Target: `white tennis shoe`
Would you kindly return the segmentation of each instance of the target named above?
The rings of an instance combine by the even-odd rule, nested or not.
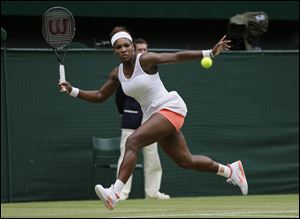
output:
[[[105,206],[110,210],[113,210],[118,201],[118,200],[120,197],[118,193],[114,190],[113,185],[109,188],[105,188],[100,185],[96,185],[95,187],[95,191],[97,195],[102,201]]]
[[[230,164],[228,164],[228,166],[231,170],[231,174],[229,178],[228,177],[227,182],[232,184],[235,185],[239,186],[243,195],[247,195],[248,193],[248,186],[246,178],[242,164],[240,160]]]
[[[168,194],[162,193],[158,191],[157,192],[151,195],[147,195],[146,193],[146,199],[152,199],[165,200],[170,199],[170,196]]]

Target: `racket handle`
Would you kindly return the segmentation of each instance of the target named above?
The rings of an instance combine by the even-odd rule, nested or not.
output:
[[[65,82],[65,69],[63,64],[60,64],[59,67],[60,78],[60,82]]]
[[[63,64],[60,64],[59,67],[60,78],[60,82],[65,82],[65,69]],[[62,91],[66,91],[66,88],[65,87],[61,88],[64,90]]]

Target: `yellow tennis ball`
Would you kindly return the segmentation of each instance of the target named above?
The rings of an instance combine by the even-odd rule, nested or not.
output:
[[[213,63],[212,59],[208,57],[204,57],[203,59],[202,57],[201,63],[202,67],[206,69],[210,68],[211,67]]]

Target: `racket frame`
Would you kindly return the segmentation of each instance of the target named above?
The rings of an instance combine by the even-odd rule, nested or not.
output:
[[[53,49],[55,56],[56,56],[59,63],[59,66],[60,82],[65,82],[65,72],[64,61],[67,51],[68,47],[71,43],[74,38],[76,29],[75,20],[73,14],[67,9],[63,7],[59,6],[49,8],[43,15],[42,18],[42,30],[43,36],[49,46]],[[72,24],[69,24],[68,28],[69,27],[73,27],[72,34],[72,35],[70,38],[69,42],[66,43],[59,47],[56,47],[49,43],[47,39],[48,38],[46,34],[47,32],[46,28],[48,27],[46,23],[46,16],[52,11],[56,9],[59,9],[64,11],[69,15],[69,19],[71,19]],[[63,54],[58,54],[61,53]]]

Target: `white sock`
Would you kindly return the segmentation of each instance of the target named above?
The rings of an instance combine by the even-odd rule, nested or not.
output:
[[[219,164],[219,168],[217,174],[218,175],[228,178],[229,178],[229,177],[231,173],[231,169],[227,166],[225,166],[221,164]]]
[[[114,185],[114,187],[115,191],[119,193],[120,194],[122,190],[123,189],[125,184],[121,181],[122,180],[117,179]]]

